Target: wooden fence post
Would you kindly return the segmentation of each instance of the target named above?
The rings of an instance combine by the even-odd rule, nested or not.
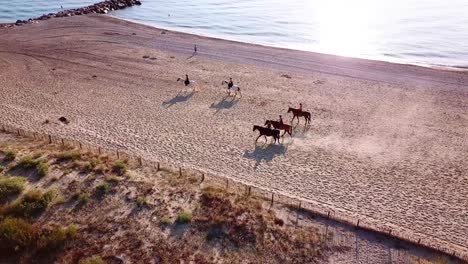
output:
[[[182,169],[183,168],[179,167],[179,176],[182,177]]]
[[[79,147],[81,151],[82,148],[82,144],[83,143],[79,142]]]
[[[21,130],[17,129],[17,133],[20,137],[20,131]]]
[[[102,148],[98,147],[98,153],[101,154],[101,149]]]
[[[301,200],[299,203],[298,210],[296,212],[296,227],[298,225],[299,221],[299,210],[301,210],[301,205],[302,207]]]
[[[63,147],[64,145],[64,139],[62,137],[61,141]]]
[[[272,193],[271,196],[271,202],[270,207],[273,206],[274,200],[274,193]]]
[[[201,183],[203,183],[205,179],[205,175],[203,172],[202,175]]]
[[[116,152],[117,155],[117,159],[120,159],[120,155],[118,149]]]
[[[250,196],[251,192],[251,186],[249,186],[248,189],[248,196]]]
[[[48,135],[49,140],[49,144],[53,143],[52,142],[52,140],[51,135]]]
[[[139,164],[141,167],[142,165],[142,161],[141,157],[138,158]]]
[[[229,179],[226,179],[226,191],[228,191],[229,185]]]
[[[358,218],[357,225],[356,227],[359,227],[360,221]]]
[[[157,165],[157,171],[160,171],[160,162],[158,162]]]

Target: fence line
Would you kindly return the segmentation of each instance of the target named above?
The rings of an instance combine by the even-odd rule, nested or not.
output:
[[[159,170],[163,169],[178,173],[182,176],[184,171],[191,174],[201,174],[201,183],[207,179],[227,189],[236,189],[241,192],[258,197],[270,202],[272,206],[276,202],[307,211],[325,218],[359,228],[382,234],[433,250],[438,251],[468,262],[468,247],[447,241],[428,234],[420,233],[390,223],[384,224],[380,221],[372,218],[356,214],[348,210],[337,208],[329,204],[314,201],[249,184],[232,178],[227,176],[222,176],[209,173],[197,169],[184,169],[180,166],[156,161],[128,153],[123,150],[98,147],[75,140],[64,138],[57,136],[24,130],[16,127],[5,125],[0,125],[1,131],[15,134],[33,139],[75,148],[85,151],[113,156],[119,159],[125,159],[132,163],[140,166],[144,165],[153,167]]]

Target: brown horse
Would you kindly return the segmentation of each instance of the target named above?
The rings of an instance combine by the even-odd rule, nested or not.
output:
[[[270,125],[269,124],[273,126],[273,128],[280,130],[284,130],[284,132],[282,136],[280,137],[284,137],[284,136],[287,132],[291,137],[292,135],[292,126],[290,125],[284,124],[280,124],[280,122],[272,120],[266,120],[265,125],[266,126]]]
[[[295,118],[297,118],[299,124],[299,117],[304,117],[306,122],[306,125],[311,122],[311,115],[310,113],[305,111],[301,111],[300,109],[297,109],[289,107],[288,111],[287,111],[288,113],[292,112],[293,114],[293,118],[291,122],[293,122]]]
[[[266,140],[268,135],[268,137],[273,137],[274,139],[274,143],[276,143],[278,141],[279,144],[280,132],[281,131],[274,129],[272,129],[256,125],[253,126],[253,131],[258,130],[260,133],[255,142],[257,142],[260,137],[263,136],[264,136]]]

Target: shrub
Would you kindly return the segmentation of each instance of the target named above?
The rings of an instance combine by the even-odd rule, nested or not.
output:
[[[140,208],[146,206],[148,203],[146,197],[138,197],[136,201],[137,206]]]
[[[25,187],[25,185],[26,179],[21,177],[1,177],[0,180],[0,200],[2,200],[13,195],[21,194]]]
[[[182,224],[191,222],[192,218],[192,213],[189,211],[183,211],[179,213],[177,217],[176,222]]]
[[[79,264],[105,264],[105,261],[99,256],[92,256],[94,257],[87,258],[83,260],[81,260],[80,259]]]
[[[98,165],[94,167],[94,172],[98,173],[99,174],[103,174],[109,169],[103,164],[98,164]]]
[[[36,167],[37,173],[38,173],[38,177],[42,178],[46,176],[48,173],[49,169],[49,165],[47,163],[43,162],[39,162]]]
[[[86,193],[81,193],[77,192],[79,193],[75,193],[73,197],[75,199],[78,201],[78,205],[82,206],[88,203],[90,199],[90,195],[89,194],[85,192]]]
[[[7,218],[0,222],[0,250],[5,251],[10,254],[17,253],[26,250],[31,250],[38,249],[47,252],[49,252],[65,245],[77,236],[77,229],[74,225],[64,228],[56,227],[52,228],[40,229],[37,225],[33,225],[23,219],[13,218]]]
[[[22,167],[27,169],[36,167],[40,162],[37,160],[36,160],[29,156],[25,156],[20,160],[16,166],[17,167]]]
[[[91,172],[94,168],[94,167],[91,162],[85,162],[82,167],[82,170],[85,172]]]
[[[127,170],[127,163],[124,161],[118,160],[120,161],[116,161],[113,167],[113,171],[120,176],[126,174]]]
[[[16,157],[16,152],[10,150],[10,151],[5,152],[4,161],[13,161]]]
[[[34,217],[38,215],[44,211],[49,205],[56,195],[54,191],[50,190],[44,193],[39,190],[32,190],[27,192],[23,197],[16,201],[7,209],[7,213],[12,214],[19,217]]]
[[[43,154],[39,152],[35,153],[32,157],[34,159],[40,159],[38,158],[42,157]]]
[[[165,217],[164,217],[160,219],[160,224],[165,225],[169,225],[173,222],[169,219],[171,218]]]
[[[113,183],[120,183],[118,182],[122,181],[122,179],[116,176],[112,175],[108,176],[104,179],[108,182]]]
[[[24,220],[15,218],[7,218],[0,222],[0,249],[4,250],[8,253],[12,254],[30,247],[37,239],[39,235],[39,230],[34,226]]]
[[[57,162],[65,162],[73,160],[76,160],[81,158],[81,153],[77,152],[69,151],[65,152],[63,152],[56,155]]]
[[[64,246],[77,236],[77,226],[71,225],[65,228],[57,227],[49,230],[45,230],[38,241],[37,245],[40,250],[47,251],[54,250],[60,248]]]
[[[96,187],[96,191],[98,195],[103,195],[107,194],[110,190],[109,184],[104,182],[105,183],[102,183]]]

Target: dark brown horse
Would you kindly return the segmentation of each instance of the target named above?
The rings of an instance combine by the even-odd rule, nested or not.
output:
[[[306,122],[306,125],[311,122],[311,115],[310,113],[305,111],[301,111],[300,109],[297,109],[289,107],[288,111],[287,111],[288,113],[292,112],[293,114],[293,118],[291,122],[293,122],[295,118],[297,118],[299,124],[299,117],[304,117]]]
[[[278,141],[279,144],[280,132],[281,131],[274,129],[272,129],[256,125],[253,126],[253,131],[258,130],[260,134],[257,138],[255,142],[257,142],[260,137],[263,136],[264,136],[267,141],[267,137],[273,137],[274,139],[274,143],[276,143]]]
[[[284,137],[284,136],[287,132],[291,137],[292,135],[292,126],[290,125],[284,124],[280,124],[280,122],[272,120],[266,120],[265,125],[266,126],[268,126],[270,123],[273,127],[274,128],[280,130],[284,130],[284,132],[282,136],[280,137]]]

